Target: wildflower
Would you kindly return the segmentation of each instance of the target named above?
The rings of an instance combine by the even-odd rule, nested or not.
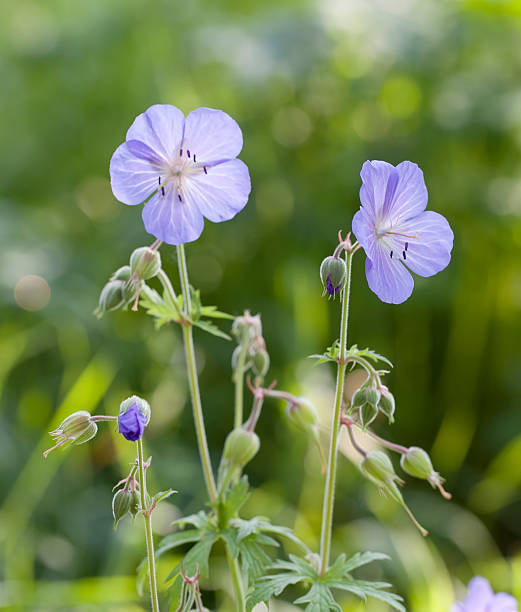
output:
[[[518,607],[516,599],[512,596],[505,593],[494,594],[488,580],[482,577],[476,576],[469,582],[467,595],[464,601],[453,605],[451,612],[518,612]]]
[[[412,293],[414,282],[409,270],[423,277],[432,276],[446,267],[449,263],[453,244],[453,233],[446,219],[438,213],[426,210],[428,195],[421,169],[415,163],[404,161],[395,167],[384,161],[366,161],[361,170],[362,184],[360,191],[361,208],[354,216],[352,226],[354,234],[366,252],[366,276],[370,288],[384,302],[397,304],[405,301]]]
[[[229,220],[246,205],[251,188],[248,167],[235,157],[241,152],[243,142],[241,130],[235,121],[222,111],[208,108],[200,108],[193,111],[185,118],[180,110],[170,105],[154,105],[137,117],[127,132],[126,141],[117,148],[110,162],[111,187],[116,198],[127,205],[137,205],[146,200],[142,215],[146,231],[168,244],[178,245],[196,240],[202,232],[205,217],[214,223]]]
[[[131,396],[121,403],[118,421],[119,426],[118,430],[128,441],[137,441],[142,437],[144,430],[150,418],[150,408],[149,403],[137,396]]]

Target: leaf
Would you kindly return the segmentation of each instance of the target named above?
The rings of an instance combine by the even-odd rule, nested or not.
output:
[[[172,525],[179,525],[181,528],[188,524],[192,525],[198,529],[202,529],[208,526],[210,522],[210,517],[203,511],[199,511],[198,513],[183,517],[172,522]]]
[[[328,582],[328,587],[343,590],[350,592],[364,600],[369,596],[373,597],[387,603],[396,610],[400,612],[407,612],[402,603],[403,599],[399,595],[382,590],[393,586],[383,582],[375,582],[347,579],[341,582]]]
[[[197,542],[201,536],[201,531],[198,529],[189,529],[191,530],[182,531],[168,535],[161,540],[156,550],[156,557],[167,551],[187,543]]]
[[[239,510],[250,496],[248,480],[246,476],[243,476],[235,485],[226,492],[219,506],[219,514],[221,518],[221,524],[228,525],[228,521],[237,514]]]
[[[218,311],[216,306],[203,306],[201,310],[201,316],[206,317],[220,319],[234,320],[236,318],[232,315],[224,312]]]
[[[155,500],[156,505],[161,501],[165,499],[178,492],[172,489],[169,489],[169,490],[156,493],[152,498],[152,502],[154,502]]]
[[[258,603],[269,601],[272,597],[277,596],[285,590],[289,585],[296,584],[302,581],[303,577],[298,574],[282,573],[261,577],[254,586],[252,591],[248,594],[246,603],[248,612],[251,612],[252,608]]]
[[[183,561],[174,568],[167,577],[168,580],[175,576],[181,569],[188,574],[193,575],[199,566],[201,574],[206,577],[209,575],[209,555],[214,544],[219,537],[218,532],[208,530],[203,533],[200,539],[188,552],[183,559]]]
[[[308,357],[318,359],[318,363],[323,363],[329,361],[337,361],[340,353],[340,342],[338,338],[331,346],[327,348],[323,354],[315,354]]]
[[[324,577],[325,580],[333,580],[341,579],[352,570],[377,560],[385,560],[390,558],[386,554],[382,553],[368,551],[364,552],[359,552],[346,560],[346,555],[342,554],[338,557],[334,564],[329,568]]]
[[[160,296],[159,293],[152,289],[149,289],[146,293],[146,295],[142,295],[140,299],[140,305],[146,310],[148,314],[152,316],[156,319],[155,323],[157,328],[161,327],[165,324],[174,321],[176,322],[180,320],[180,316],[178,311],[168,297]]]
[[[306,612],[342,612],[342,608],[336,602],[329,588],[326,584],[317,581],[305,595],[294,601],[294,603],[308,603],[309,605],[305,608]]]
[[[360,357],[371,360],[375,363],[381,361],[387,364],[391,367],[393,367],[392,362],[385,357],[368,348],[362,349],[358,349],[357,344],[351,346],[347,354],[347,358],[356,359],[356,357]]]
[[[197,327],[213,335],[227,340],[231,340],[231,337],[229,335],[222,331],[215,325],[211,322],[206,320],[197,320],[193,322],[193,326]]]
[[[286,538],[293,542],[303,550],[307,554],[311,553],[310,549],[298,538],[290,528],[271,524],[267,518],[263,517],[254,517],[253,519],[247,520],[236,518],[231,519],[229,523],[232,526],[237,527],[239,533],[238,538],[239,540],[253,533],[263,532],[264,533],[269,533]]]

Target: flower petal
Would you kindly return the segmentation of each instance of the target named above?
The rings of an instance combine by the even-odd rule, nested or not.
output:
[[[196,154],[196,161],[209,163],[235,158],[241,151],[243,144],[242,132],[236,121],[223,111],[203,107],[193,111],[186,117],[183,144],[183,151],[192,156]]]
[[[126,140],[137,140],[146,144],[165,161],[171,160],[179,148],[183,137],[184,125],[184,115],[179,109],[171,105],[162,105],[158,104],[150,107],[143,113],[137,116],[133,123],[127,132]]]
[[[366,207],[361,207],[355,214],[352,221],[352,230],[357,240],[362,246],[367,256],[370,258],[374,256],[375,242],[376,242],[375,237],[374,223],[370,212]]]
[[[388,256],[387,252],[380,248],[375,248],[373,259],[367,258],[365,267],[367,280],[370,288],[381,300],[387,303],[400,304],[409,298],[412,292],[414,286],[414,282],[409,272],[399,259],[393,259]]]
[[[407,222],[393,228],[397,233],[418,236],[408,240],[408,246],[405,264],[415,273],[424,277],[431,276],[444,269],[450,261],[454,235],[445,217],[433,211],[426,211]]]
[[[391,217],[394,224],[413,217],[424,211],[427,205],[428,195],[422,170],[415,163],[408,161],[404,161],[396,166],[396,171],[398,175],[398,180],[392,197],[389,198],[386,204],[388,208],[388,213]]]
[[[204,219],[197,207],[184,199],[179,202],[178,195],[171,185],[165,191],[165,196],[159,190],[145,205],[142,212],[142,216],[146,231],[167,244],[178,245],[196,240],[202,232],[204,225]]]
[[[233,159],[226,162],[213,166],[208,167],[207,174],[203,173],[191,176],[183,182],[184,197],[190,205],[195,207],[208,219],[213,222],[219,222],[229,220],[246,205],[251,189],[251,183],[247,166],[240,159]]]
[[[158,178],[158,172],[155,165],[148,160],[141,157],[137,157],[131,151],[127,143],[123,143],[117,148],[112,157],[110,163],[110,167],[111,187],[115,197],[121,202],[128,205],[136,205],[142,203],[157,188]]]
[[[363,182],[360,192],[360,199],[362,204],[373,216],[376,225],[386,219],[392,220],[393,224],[403,221],[419,214],[425,210],[428,198],[422,170],[414,163],[407,161],[401,162],[396,168],[390,164],[383,161],[374,160],[365,162],[362,168],[361,177]]]
[[[492,601],[492,605],[491,612],[518,612],[518,605],[516,599],[512,596],[508,594],[504,593],[499,593],[494,596]]]
[[[478,576],[470,580],[468,587],[468,593],[463,603],[465,612],[467,610],[474,612],[485,612],[489,603],[491,602],[494,594],[488,580],[482,577]]]

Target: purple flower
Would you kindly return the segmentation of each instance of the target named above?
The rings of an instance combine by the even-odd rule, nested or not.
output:
[[[142,437],[147,421],[147,416],[140,408],[137,401],[131,404],[128,408],[121,410],[118,419],[119,431],[128,441],[137,441]]]
[[[166,243],[177,245],[196,240],[203,231],[204,217],[213,222],[229,220],[246,205],[251,188],[249,173],[246,165],[236,158],[243,146],[242,132],[236,122],[224,112],[208,108],[200,108],[193,111],[185,118],[180,110],[170,105],[154,105],[136,118],[126,134],[126,141],[117,148],[110,162],[111,187],[116,198],[127,205],[137,205],[146,200],[142,215],[146,231]]]
[[[467,595],[464,601],[453,605],[451,612],[518,612],[517,600],[512,596],[504,593],[494,594],[489,583],[485,578],[479,577],[475,577],[469,582]]]
[[[362,185],[360,192],[361,208],[354,216],[352,226],[355,236],[366,252],[366,275],[370,289],[384,302],[397,304],[405,301],[412,293],[414,282],[409,270],[421,276],[432,276],[448,265],[453,244],[453,233],[446,219],[441,215],[432,211],[425,211],[428,195],[421,169],[415,163],[404,161],[395,167],[384,161],[366,161],[361,170]]]

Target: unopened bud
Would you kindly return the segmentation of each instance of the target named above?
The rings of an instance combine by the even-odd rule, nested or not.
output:
[[[260,315],[251,315],[249,311],[245,311],[244,315],[236,317],[233,322],[231,331],[239,343],[244,341],[249,342],[257,337],[262,336],[262,324]]]
[[[365,383],[355,391],[351,399],[351,408],[355,408],[359,407],[363,405],[367,402],[367,386]]]
[[[114,494],[112,502],[112,510],[114,518],[114,528],[116,528],[119,521],[123,517],[130,512],[132,501],[133,496],[133,492],[124,488],[119,490]]]
[[[402,484],[403,482],[397,475],[390,459],[386,453],[382,451],[377,450],[368,453],[362,460],[359,466],[362,473],[378,485],[381,486],[387,483],[396,481]]]
[[[156,250],[149,247],[142,247],[133,251],[130,258],[130,268],[132,276],[137,276],[142,279],[145,280],[151,279],[157,275],[161,269],[161,259],[159,251]]]
[[[252,358],[252,369],[255,375],[262,377],[266,376],[270,366],[270,359],[269,355],[265,349],[261,348],[256,350]]]
[[[239,363],[239,358],[242,352],[245,351],[245,358],[243,370],[243,373],[247,371],[252,365],[251,355],[249,355],[248,351],[242,345],[238,345],[233,351],[231,361],[232,369],[234,372],[237,368]]]
[[[285,413],[288,420],[301,430],[307,431],[315,427],[318,422],[318,414],[316,408],[310,400],[304,397],[296,397],[294,400],[288,403]]]
[[[112,274],[110,278],[110,281],[119,280],[126,281],[130,279],[131,275],[131,270],[129,265],[121,267]]]
[[[44,452],[44,458],[54,449],[67,443],[78,444],[82,444],[93,438],[97,432],[97,424],[93,421],[89,412],[82,410],[70,415],[62,422],[58,428],[49,434],[58,442],[51,448]]]
[[[428,481],[433,488],[437,488],[446,499],[451,499],[451,494],[446,491],[443,487],[444,480],[439,473],[434,470],[430,457],[426,451],[418,447],[410,447],[402,456],[400,462],[402,469],[408,474],[414,477]]]
[[[128,281],[126,281],[123,288],[124,306],[127,306],[136,299],[141,286],[142,281],[139,279],[130,278]]]
[[[118,419],[119,431],[128,441],[136,441],[140,439],[143,434],[144,430],[150,419],[151,410],[147,401],[135,395],[134,395],[121,402],[120,407],[120,411]]]
[[[380,388],[381,395],[378,403],[378,407],[381,412],[387,417],[390,424],[394,423],[395,402],[393,394],[390,392],[386,386],[382,385]]]
[[[260,440],[255,432],[251,432],[241,428],[232,431],[226,439],[224,449],[223,458],[233,466],[241,468],[245,466],[257,453],[260,447]]]
[[[329,256],[322,261],[320,268],[320,276],[324,289],[324,296],[326,292],[331,296],[335,296],[338,292],[342,290],[345,284],[347,275],[347,269],[345,261],[339,257]]]
[[[137,490],[133,490],[132,492],[131,490],[132,496],[130,502],[130,504],[129,511],[133,518],[135,518],[138,513],[140,509],[141,500],[139,492]]]
[[[381,395],[379,390],[374,387],[369,387],[366,391],[366,401],[376,407],[380,399]]]
[[[117,310],[126,304],[124,293],[125,281],[119,280],[115,280],[113,281],[109,281],[103,288],[100,295],[98,306],[94,312],[95,316],[101,319],[105,312]]]
[[[378,414],[378,409],[376,405],[372,403],[367,402],[359,408],[360,421],[364,429],[371,424],[376,418]]]

